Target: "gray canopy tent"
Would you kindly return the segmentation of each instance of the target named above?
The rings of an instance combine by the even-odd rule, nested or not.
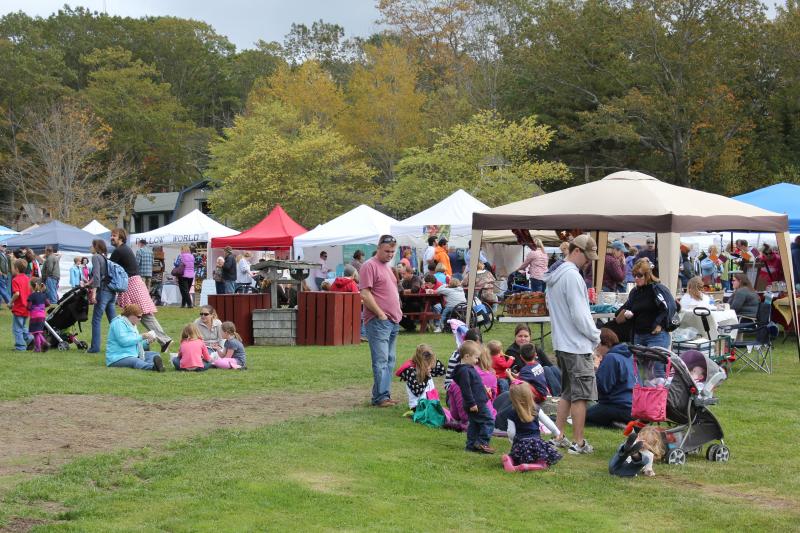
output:
[[[787,215],[769,211],[723,196],[668,184],[641,172],[623,171],[609,175],[601,180],[474,213],[471,263],[475,263],[484,231],[516,229],[543,230],[578,228],[593,232],[602,259],[608,244],[608,233],[615,231],[639,231],[656,233],[659,247],[659,272],[663,283],[675,294],[678,278],[680,234],[688,232],[717,231],[774,232],[778,244],[792,309],[793,323],[800,355],[800,330],[792,269]],[[598,260],[595,264],[595,287],[600,291],[604,270],[604,260]],[[473,301],[475,279],[470,275],[467,301]],[[470,272],[475,272],[476,264],[470,264]]]

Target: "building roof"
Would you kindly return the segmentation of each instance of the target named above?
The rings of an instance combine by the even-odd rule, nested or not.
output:
[[[138,214],[152,212],[168,212],[172,213],[175,209],[178,200],[181,193],[177,192],[169,192],[167,193],[153,193],[137,196],[134,205],[134,212]]]

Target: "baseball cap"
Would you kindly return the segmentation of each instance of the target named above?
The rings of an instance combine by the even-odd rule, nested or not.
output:
[[[443,237],[441,237],[438,242],[439,245],[442,245],[447,244],[448,241],[447,238]]]
[[[627,249],[623,243],[620,241],[616,240],[612,242],[610,246],[615,249],[623,252],[627,251]]]
[[[583,234],[578,236],[573,239],[572,244],[583,251],[589,260],[598,260],[597,247],[596,243],[588,234]]]

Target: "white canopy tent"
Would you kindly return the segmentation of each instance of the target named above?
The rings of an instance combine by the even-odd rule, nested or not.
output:
[[[375,244],[381,235],[390,233],[392,225],[398,221],[370,207],[363,204],[295,238],[294,243],[295,250],[314,247],[337,246],[348,244]]]
[[[98,235],[112,231],[94,218],[93,220],[81,229],[95,235]]]
[[[705,231],[741,231],[772,232],[778,245],[788,287],[794,287],[791,259],[787,216],[718,195],[665,183],[639,172],[625,171],[612,174],[601,180],[509,204],[474,214],[473,220],[472,253],[471,262],[476,262],[476,253],[485,230],[582,228],[593,232],[600,252],[606,249],[609,232],[622,231],[654,232],[657,236],[659,249],[659,272],[664,284],[675,292],[678,280],[680,234]],[[601,287],[605,261],[597,261],[595,267],[595,282],[598,292]],[[794,291],[789,290],[795,333],[800,333]],[[474,294],[475,279],[470,277],[469,298]],[[797,345],[800,351],[800,336]]]
[[[165,226],[148,232],[130,235],[129,243],[134,243],[143,239],[150,245],[161,246],[178,246],[185,244],[210,241],[212,238],[236,235],[240,233],[217,222],[196,209],[185,216]]]
[[[449,196],[427,209],[391,226],[391,234],[396,237],[401,245],[409,245],[419,249],[424,249],[427,245],[428,235],[440,235],[442,226],[449,226],[449,232],[447,236],[450,246],[458,248],[465,248],[471,238],[472,222],[473,213],[490,209],[487,205],[481,202],[460,188]]]

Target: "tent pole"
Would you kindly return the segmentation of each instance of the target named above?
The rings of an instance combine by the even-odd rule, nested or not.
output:
[[[475,287],[477,271],[477,267],[480,256],[480,251],[483,233],[484,232],[481,230],[472,229],[472,245],[470,249],[469,275],[468,282],[467,306],[466,313],[466,321],[467,327],[469,327],[472,311],[472,304],[475,292]]]
[[[595,273],[594,286],[597,294],[599,294],[602,290],[605,267],[605,258],[608,246],[608,231],[598,231],[596,234],[596,239],[598,258],[594,272]]]
[[[795,282],[792,268],[790,238],[789,231],[785,232],[776,232],[775,235],[778,245],[780,253],[783,271],[787,286],[787,291],[789,298],[789,302],[791,309],[792,323],[797,342],[798,356],[800,361],[800,324],[798,324],[798,318],[797,301],[795,291]]]

